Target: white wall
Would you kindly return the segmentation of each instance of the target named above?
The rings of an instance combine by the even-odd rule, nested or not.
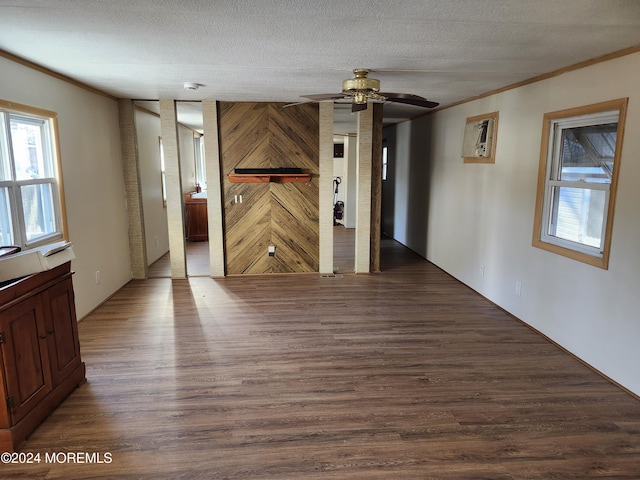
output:
[[[168,229],[166,209],[163,204],[161,180],[161,169],[159,145],[160,129],[160,119],[155,115],[136,110],[135,115],[136,129],[138,144],[138,153],[140,169],[140,175],[147,257],[147,265],[150,265],[169,251]]]
[[[640,53],[636,53],[441,111],[397,126],[395,153],[395,199],[394,237],[570,351],[603,373],[635,393],[640,394],[640,229],[640,114]],[[609,270],[604,270],[532,247],[533,222],[543,115],[548,112],[622,98],[630,97],[621,162]],[[462,138],[466,117],[500,111],[495,165],[463,164],[461,157]],[[516,281],[522,282],[522,296],[515,295]],[[485,265],[484,278],[480,273],[480,265]]]
[[[345,137],[344,144],[344,167],[341,187],[345,192],[345,197],[344,218],[343,223],[346,228],[356,228],[357,192],[357,139],[353,136]]]
[[[78,318],[82,318],[131,279],[131,273],[128,240],[126,205],[120,145],[117,102],[0,57],[0,69],[3,79],[0,83],[0,99],[11,101],[57,112],[62,166],[69,230],[69,240],[73,243],[76,259],[72,261],[72,269],[76,272],[73,278]],[[95,271],[101,271],[101,282],[96,286]]]
[[[334,157],[333,173],[334,181],[336,177],[340,177],[340,181],[342,181],[344,177],[345,165],[345,161],[343,157]],[[346,184],[344,185],[341,183],[338,187],[337,201],[341,201],[344,202],[346,198]],[[335,198],[335,183],[333,183],[333,194],[332,198]]]
[[[178,137],[180,153],[182,188],[183,193],[195,191],[196,178],[195,163],[195,151],[194,134],[193,130],[183,126],[178,126]]]

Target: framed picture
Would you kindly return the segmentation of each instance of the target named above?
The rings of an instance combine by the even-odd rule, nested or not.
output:
[[[486,114],[466,118],[466,121],[463,140],[462,155],[464,163],[495,163],[495,151],[498,127],[498,111]]]

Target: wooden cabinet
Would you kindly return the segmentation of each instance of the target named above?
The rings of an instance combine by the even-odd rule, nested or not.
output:
[[[70,392],[85,381],[85,367],[81,359],[70,266],[69,262],[51,270],[26,277],[0,289],[0,383],[5,401],[0,403],[0,451],[13,451],[19,448],[27,437],[55,408]]]
[[[192,192],[185,194],[186,228],[186,239],[189,241],[208,241],[208,226],[207,203],[207,198],[192,198]]]

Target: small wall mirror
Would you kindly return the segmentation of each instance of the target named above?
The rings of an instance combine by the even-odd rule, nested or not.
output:
[[[467,118],[464,132],[462,152],[464,163],[495,163],[495,148],[497,135],[498,121],[498,112],[475,116]]]

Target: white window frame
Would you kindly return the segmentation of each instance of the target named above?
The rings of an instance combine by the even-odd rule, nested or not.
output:
[[[205,163],[204,136],[198,133],[194,133],[194,153],[195,163],[196,183],[200,186],[202,190],[206,190],[207,188],[206,168]]]
[[[602,268],[608,268],[615,198],[626,114],[627,98],[546,114],[544,118],[541,154],[538,181],[538,190],[534,223],[533,246],[540,248]],[[563,131],[571,128],[610,124],[617,123],[616,143],[610,183],[587,182],[583,180],[561,180],[561,159]],[[567,240],[553,234],[554,190],[558,187],[605,192],[601,239],[601,245],[596,247],[583,242]]]
[[[28,249],[58,240],[67,238],[66,222],[59,149],[56,113],[33,107],[0,100],[0,115],[5,119],[1,124],[5,127],[0,134],[3,138],[0,142],[0,161],[4,162],[7,167],[8,178],[0,179],[0,188],[7,188],[8,194],[10,219],[7,220],[11,225],[13,239],[12,244],[19,246],[23,249]],[[43,134],[42,143],[43,152],[50,164],[50,172],[44,178],[30,179],[18,179],[16,173],[16,166],[11,142],[10,117],[22,117],[26,123],[30,121],[37,125],[41,125]],[[28,240],[25,222],[22,197],[22,188],[33,185],[49,185],[51,190],[52,215],[54,226],[54,232]]]

